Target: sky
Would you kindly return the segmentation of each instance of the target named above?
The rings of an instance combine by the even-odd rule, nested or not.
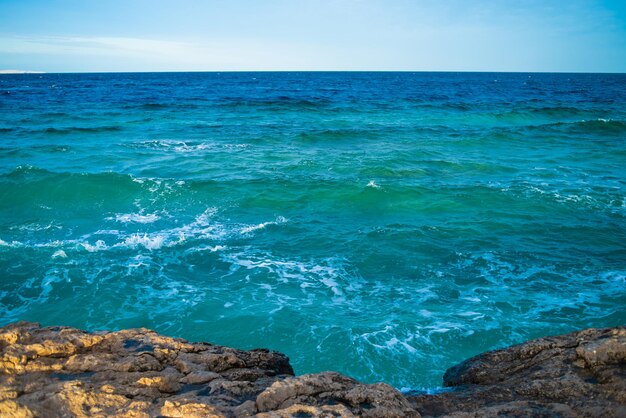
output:
[[[174,0],[0,0],[0,70],[10,69],[55,72],[167,71],[334,70],[435,71],[536,71],[559,72],[626,72],[626,0],[264,0]]]

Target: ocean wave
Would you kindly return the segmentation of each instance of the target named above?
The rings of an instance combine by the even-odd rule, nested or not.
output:
[[[211,253],[212,253],[225,250],[229,247],[222,245],[217,245],[213,246],[207,245],[203,245],[194,247],[186,251],[189,253],[198,252],[202,252],[207,251]]]
[[[271,221],[265,222],[259,224],[247,226],[242,228],[241,231],[242,234],[248,234],[251,232],[266,228],[269,225],[279,225],[285,223],[289,221],[284,217],[280,216],[278,216],[275,221]]]
[[[419,354],[417,348],[412,344],[416,338],[416,334],[410,334],[399,339],[396,332],[397,324],[388,324],[381,329],[362,333],[355,336],[353,340],[355,343],[359,343],[359,339],[377,349],[387,351],[395,351],[399,349],[405,350],[411,354]]]
[[[13,240],[15,241],[8,242],[1,239],[0,240],[0,247],[13,247],[13,248],[22,246],[23,244],[20,242]]]
[[[150,214],[136,213],[129,213],[127,214],[114,214],[116,216],[107,218],[109,220],[113,220],[117,222],[124,223],[137,223],[146,224],[156,222],[161,217],[154,213]]]
[[[57,251],[53,253],[51,257],[54,258],[67,258],[67,254],[62,250],[57,250]]]
[[[34,223],[30,223],[18,225],[9,226],[9,230],[14,230],[32,232],[38,232],[54,230],[60,230],[64,228],[53,221],[46,224]]]
[[[197,98],[192,102],[187,101],[181,102],[157,102],[137,103],[129,104],[122,106],[123,109],[144,110],[149,111],[170,110],[174,110],[179,111],[185,109],[195,109],[201,107],[202,103],[196,103],[196,102],[206,100],[203,98]]]
[[[152,251],[173,247],[191,242],[192,248],[212,249],[216,251],[226,248],[223,244],[216,244],[209,246],[200,243],[206,241],[223,243],[227,239],[247,236],[256,231],[261,230],[271,225],[280,225],[289,221],[280,215],[275,220],[253,225],[243,225],[239,223],[227,224],[221,222],[214,218],[218,208],[211,207],[195,217],[192,222],[177,227],[161,229],[153,232],[132,232],[116,230],[99,230],[91,234],[87,234],[80,239],[39,243],[38,246],[61,246],[73,249],[83,249],[89,252],[143,248]],[[111,217],[105,219],[114,220],[123,224],[137,223],[142,224],[150,224],[156,221],[159,216],[152,214],[148,215],[134,214],[118,214],[115,218]],[[93,245],[89,242],[93,236],[111,235],[112,239],[98,239]]]
[[[301,98],[286,96],[275,96],[277,97],[263,98],[237,97],[226,97],[219,101],[216,106],[222,108],[260,108],[264,110],[284,110],[289,111],[294,110],[314,110],[328,108],[333,102],[329,99],[320,97],[308,98]]]
[[[177,245],[173,230],[128,234],[121,230],[109,244],[98,243],[93,247],[115,251],[88,258],[76,253],[78,243],[67,243],[55,248],[54,268],[19,288],[29,295],[14,307],[0,304],[0,311],[6,319],[19,316],[24,306],[34,307],[72,288],[76,298],[107,294],[107,300],[118,298],[124,304],[121,319],[144,312],[147,307],[164,322],[175,312],[184,316],[187,309],[196,306],[214,313],[216,320],[233,321],[254,311],[254,318],[262,317],[269,335],[279,335],[287,319],[300,321],[303,335],[311,327],[307,342],[307,351],[295,356],[294,361],[299,362],[316,352],[325,356],[343,346],[349,354],[363,356],[369,381],[385,376],[380,365],[390,362],[433,368],[433,375],[442,372],[455,358],[456,350],[443,352],[437,348],[446,345],[479,344],[482,351],[488,349],[491,340],[511,344],[527,337],[506,326],[515,311],[519,327],[529,332],[547,325],[536,322],[538,318],[552,318],[557,321],[576,310],[583,310],[586,318],[600,318],[607,314],[604,297],[606,291],[615,297],[624,294],[626,272],[616,269],[602,272],[558,269],[549,260],[525,259],[517,253],[479,252],[458,253],[456,257],[424,274],[418,271],[409,279],[364,277],[352,261],[339,257],[303,257],[262,250],[252,245],[241,246],[241,241],[183,241]],[[193,231],[216,222],[220,211],[210,208],[195,217]],[[399,387],[409,387],[416,373],[405,373],[390,380]],[[85,274],[84,284],[73,276],[76,266]],[[183,267],[185,274],[174,274]],[[441,275],[436,268],[447,269]]]
[[[136,200],[146,200],[154,204],[167,201],[172,196],[179,194],[189,188],[185,181],[168,178],[138,177],[133,175],[113,172],[57,172],[27,165],[17,167],[11,171],[0,174],[0,184],[4,184],[3,194],[15,202],[28,202],[34,195],[45,205],[49,207],[56,206],[55,202],[64,201],[80,200],[82,195],[86,195],[94,201],[103,200],[109,202],[125,202],[131,195]],[[128,221],[138,222],[142,219],[138,216],[128,215]],[[154,218],[149,216],[143,220],[148,221]]]
[[[115,125],[102,125],[104,126],[84,127],[50,127],[42,129],[30,129],[29,132],[32,133],[41,133],[52,134],[65,135],[79,133],[91,133],[112,132],[116,132],[124,130],[121,126]]]
[[[538,118],[554,119],[571,118],[589,115],[591,111],[582,108],[567,106],[546,106],[542,107],[523,107],[508,111],[494,114],[497,119],[511,121],[517,121],[521,122],[528,121]]]
[[[370,180],[366,186],[367,187],[375,188],[376,189],[380,189],[381,187],[381,186],[377,184],[374,180]]]
[[[247,143],[226,143],[202,141],[164,139],[162,140],[152,140],[135,143],[132,143],[125,145],[131,148],[138,149],[142,148],[165,151],[172,151],[176,153],[195,153],[205,151],[241,151],[251,146]]]
[[[325,129],[311,130],[297,134],[297,139],[308,141],[337,140],[371,139],[372,138],[384,136],[389,134],[391,129],[393,128],[374,127],[370,128],[355,128],[333,129]]]
[[[147,249],[152,250],[160,249],[165,242],[167,236],[161,235],[154,235],[150,236],[147,234],[133,234],[124,240],[123,244],[117,244],[124,246],[134,248],[141,245]]]
[[[149,110],[153,110],[166,109],[172,106],[170,105],[172,104],[158,103],[140,103],[142,104],[124,106],[126,107],[124,108],[133,108]]]
[[[17,144],[14,146],[10,146],[0,147],[0,151],[5,152],[21,153],[25,153],[34,152],[43,154],[52,153],[62,153],[67,152],[72,148],[68,145],[46,145],[42,144],[34,145]]]
[[[2,102],[0,179],[0,317],[5,322],[27,318],[58,324],[71,318],[89,329],[147,326],[169,334],[244,348],[274,343],[302,374],[343,365],[343,372],[369,382],[384,381],[397,387],[439,386],[442,370],[475,353],[554,332],[624,322],[626,217],[623,76],[533,75],[534,83],[524,84],[529,75],[431,74],[180,74],[68,75],[59,81],[74,93],[67,101],[43,100],[58,77]]]
[[[626,196],[620,188],[611,187],[607,185],[588,185],[575,189],[568,185],[527,182],[519,182],[500,190],[504,193],[512,196],[516,199],[523,200],[533,199],[536,203],[531,206],[536,207],[540,204],[547,205],[561,205],[583,210],[591,210],[614,214],[622,214],[626,215]]]
[[[361,287],[363,282],[359,275],[347,269],[345,260],[338,258],[328,258],[321,260],[303,260],[278,257],[270,253],[257,253],[252,251],[234,252],[221,252],[221,259],[231,265],[231,274],[240,269],[244,269],[258,275],[261,282],[267,284],[267,274],[271,277],[273,284],[266,288],[275,294],[283,292],[290,295],[293,285],[305,294],[316,293],[320,290],[327,291],[328,302],[332,304],[343,304],[356,295]]]
[[[526,126],[528,129],[537,130],[557,131],[560,132],[592,134],[603,135],[613,135],[626,133],[626,122],[621,120],[598,118],[599,119],[572,121],[574,122],[559,122],[537,125]]]
[[[101,251],[105,250],[109,248],[103,240],[97,240],[94,245],[90,244],[87,242],[83,242],[79,245],[84,249],[89,252],[94,252]]]

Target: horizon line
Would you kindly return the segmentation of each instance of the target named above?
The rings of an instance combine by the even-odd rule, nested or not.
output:
[[[171,70],[149,71],[54,71],[24,70],[0,70],[0,75],[31,75],[54,74],[152,74],[159,73],[163,74],[174,73],[457,73],[512,74],[610,74],[621,75],[626,74],[626,72],[610,71],[526,71],[505,70],[503,71],[475,70]]]

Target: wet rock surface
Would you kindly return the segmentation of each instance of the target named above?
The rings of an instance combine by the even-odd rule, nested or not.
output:
[[[145,329],[90,333],[68,327],[41,327],[37,324],[22,322],[0,328],[0,417],[247,417],[417,417],[421,416],[482,417],[503,416],[626,417],[626,328],[592,329],[566,335],[535,340],[505,349],[482,354],[449,369],[444,376],[444,383],[451,391],[433,395],[404,395],[386,384],[366,385],[334,372],[294,376],[288,358],[283,354],[262,349],[246,351],[166,337]]]

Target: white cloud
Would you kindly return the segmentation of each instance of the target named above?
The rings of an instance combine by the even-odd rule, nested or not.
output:
[[[0,53],[27,54],[84,55],[141,56],[157,58],[167,56],[174,58],[184,58],[197,55],[199,51],[198,46],[190,43],[162,40],[120,37],[36,37],[17,36],[0,38]]]
[[[53,56],[64,56],[71,60],[91,60],[95,64],[106,58],[121,62],[126,61],[127,67],[119,70],[133,70],[135,63],[141,62],[143,66],[157,70],[222,70],[305,69],[319,65],[319,56],[330,56],[328,51],[313,45],[294,44],[288,41],[280,42],[259,40],[236,39],[189,42],[123,37],[115,37],[5,36],[0,38],[0,54],[6,54],[28,56],[38,55]],[[94,67],[91,71],[99,70]]]

